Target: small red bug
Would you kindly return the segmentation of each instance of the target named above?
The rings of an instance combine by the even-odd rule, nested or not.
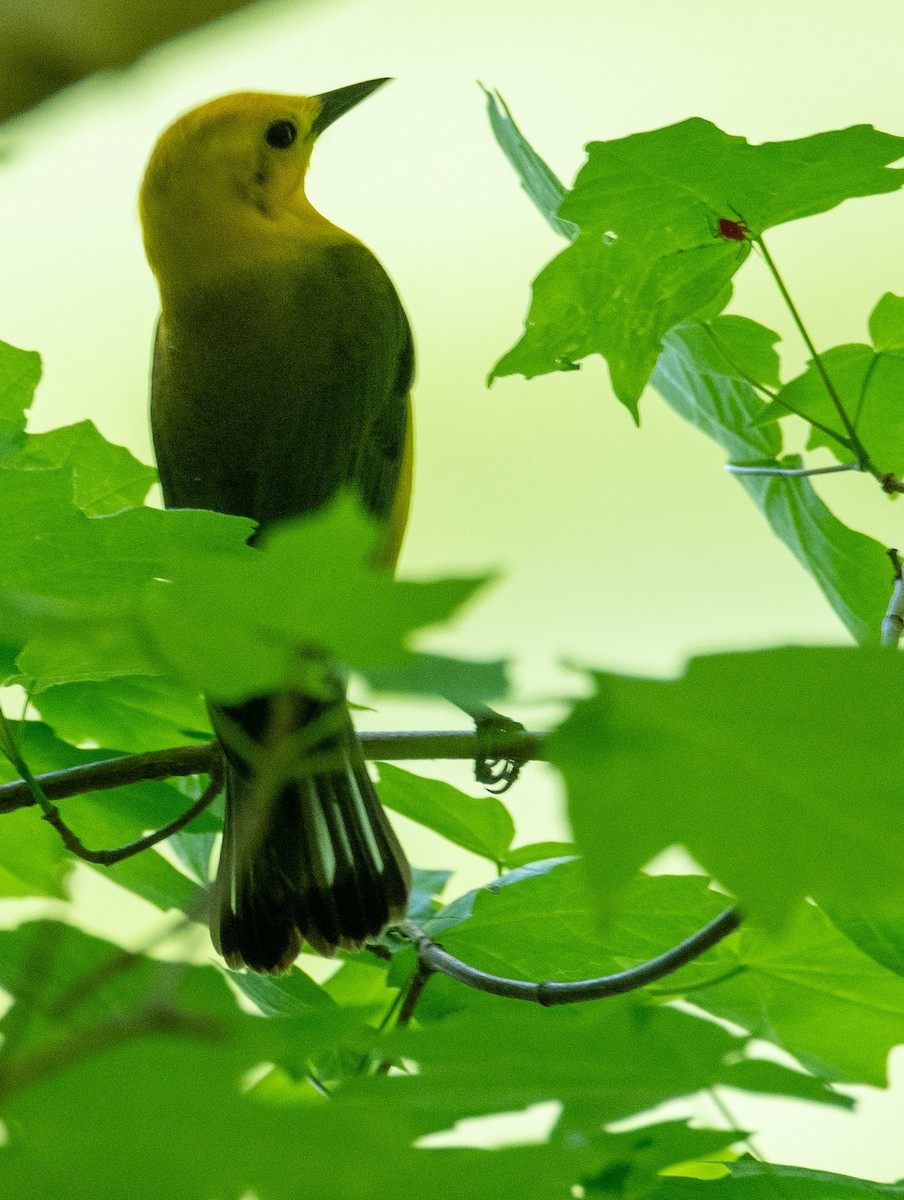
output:
[[[725,218],[718,218],[717,228],[713,232],[714,237],[720,237],[724,239],[739,242],[748,240],[749,228],[745,222],[741,221],[735,221]]]
[[[751,240],[749,227],[741,213],[732,207],[731,211],[735,214],[736,220],[723,217],[718,218],[714,226],[710,220],[711,233],[714,238],[738,242],[745,242]]]

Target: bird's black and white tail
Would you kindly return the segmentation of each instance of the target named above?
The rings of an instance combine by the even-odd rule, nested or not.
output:
[[[236,753],[234,740],[223,732],[223,714],[259,744],[270,701],[254,699],[237,708],[212,711],[226,754],[226,807],[222,849],[211,901],[210,922],[212,941],[229,964],[275,974],[289,968],[305,942],[318,954],[331,955],[338,948],[355,950],[404,917],[410,883],[409,866],[378,798],[343,699],[330,702],[305,701],[292,726],[297,732],[326,715],[335,717],[332,731],[313,748],[319,762],[311,773],[301,771],[266,795],[266,782]]]

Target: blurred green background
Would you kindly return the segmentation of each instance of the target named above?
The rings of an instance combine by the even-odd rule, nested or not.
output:
[[[458,0],[453,6],[414,0],[334,0],[313,5],[257,4],[148,55],[127,72],[94,76],[5,129],[0,194],[0,338],[42,353],[46,369],[31,427],[42,430],[90,416],[106,436],[149,458],[146,405],[150,341],[157,307],[155,285],[143,259],[136,209],[138,181],[155,138],[180,112],[225,91],[316,92],[387,74],[398,80],[329,131],[315,153],[308,190],[316,206],[371,245],[394,277],[412,319],[418,351],[416,489],[402,569],[407,574],[499,572],[499,582],[433,645],[479,656],[514,658],[517,699],[506,710],[539,727],[555,717],[558,699],[584,688],[569,662],[639,673],[673,673],[688,655],[720,648],[847,639],[811,580],[771,535],[736,482],[725,475],[721,452],[676,418],[652,392],[643,400],[640,431],[611,395],[604,363],[531,382],[508,378],[485,390],[486,372],[519,335],[532,277],[561,245],[524,196],[490,134],[478,81],[500,90],[526,134],[568,185],[583,160],[583,144],[700,116],[753,141],[784,139],[863,122],[903,133],[904,6],[889,0],[841,3],[636,0],[632,5],[569,0],[541,8],[510,0]],[[865,339],[867,314],[883,291],[904,292],[904,197],[891,193],[771,233],[770,247],[819,347]],[[904,1098],[867,1092],[859,1117],[770,1101],[769,1133],[758,1141],[768,1156],[881,1178],[904,1175],[899,1132]],[[904,542],[900,512],[867,478],[843,474],[819,483],[821,493],[843,519],[893,546]],[[785,379],[800,370],[805,357],[761,263],[754,254],[741,272],[732,308],[781,331]],[[533,765],[510,798],[524,841],[561,835],[560,798],[548,771]],[[464,723],[443,705],[413,707],[383,702],[359,722],[372,728],[447,727]],[[79,876],[92,922],[107,932],[133,910],[84,877]],[[399,822],[420,866],[448,865],[448,851]],[[764,1107],[746,1099],[735,1118],[756,1128]],[[468,766],[424,768],[468,787]],[[462,861],[457,889],[483,881],[473,864]]]

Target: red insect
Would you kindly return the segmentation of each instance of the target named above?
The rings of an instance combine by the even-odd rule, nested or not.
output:
[[[749,227],[742,221],[735,221],[724,218],[719,218],[717,228],[714,232],[714,236],[738,242],[746,241],[749,233]]]
[[[711,231],[713,237],[736,242],[743,242],[751,240],[749,227],[741,214],[733,208],[737,220],[720,217],[714,226],[710,224]]]

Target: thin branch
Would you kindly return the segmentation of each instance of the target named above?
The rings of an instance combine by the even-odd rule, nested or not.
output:
[[[893,569],[893,587],[887,610],[881,625],[881,644],[888,647],[897,648],[904,630],[904,579],[901,559],[896,549],[889,549],[887,553],[891,561]]]
[[[381,1031],[386,1028],[394,1013],[398,1013],[395,1022],[395,1028],[404,1027],[410,1023],[415,1009],[426,985],[435,972],[419,956],[417,965],[404,990],[397,995],[380,1025]],[[390,1059],[382,1059],[376,1069],[376,1075],[387,1075],[395,1064]],[[367,1058],[362,1061],[366,1064]]]
[[[904,493],[904,482],[896,477],[893,473],[888,472],[879,479],[883,489],[886,493]]]
[[[220,749],[215,741],[194,746],[188,746],[119,757],[43,774],[35,777],[46,797],[56,800],[93,791],[120,787],[139,782],[186,776],[196,774],[209,774]],[[26,783],[18,781],[0,785],[0,815],[35,803]]]
[[[727,909],[708,924],[670,950],[636,967],[606,976],[570,982],[533,982],[496,976],[480,971],[448,953],[412,922],[406,921],[399,926],[401,933],[415,944],[420,961],[427,970],[445,974],[473,988],[506,998],[522,1000],[549,1006],[582,1002],[623,994],[643,987],[673,973],[686,964],[698,958],[741,926],[742,917],[736,909]]]
[[[81,840],[65,823],[56,808],[50,803],[43,818],[56,829],[68,850],[82,860],[101,865],[112,865],[137,854],[161,842],[187,825],[213,802],[222,787],[222,780],[215,774],[201,797],[178,817],[164,826],[138,839],[119,847],[109,849],[93,850],[85,846]]]
[[[762,466],[746,466],[734,464],[726,464],[724,469],[730,473],[741,475],[758,475],[782,477],[803,477],[862,470],[862,465],[858,462],[849,463],[819,468],[777,468]]]
[[[419,956],[417,969],[410,978],[399,1012],[395,1027],[405,1027],[410,1023],[415,1009],[429,980],[435,972],[434,968],[428,964]]]
[[[212,742],[120,757],[39,775],[35,779],[46,798],[56,800],[94,791],[120,787],[138,782],[210,773],[220,754],[218,743]],[[476,733],[456,731],[434,732],[364,732],[358,736],[366,758],[373,760],[406,761],[435,759],[470,760],[489,750],[501,759],[544,760],[544,734],[537,732],[508,732],[479,739]],[[33,805],[35,798],[27,783],[21,780],[0,785],[0,815]]]

